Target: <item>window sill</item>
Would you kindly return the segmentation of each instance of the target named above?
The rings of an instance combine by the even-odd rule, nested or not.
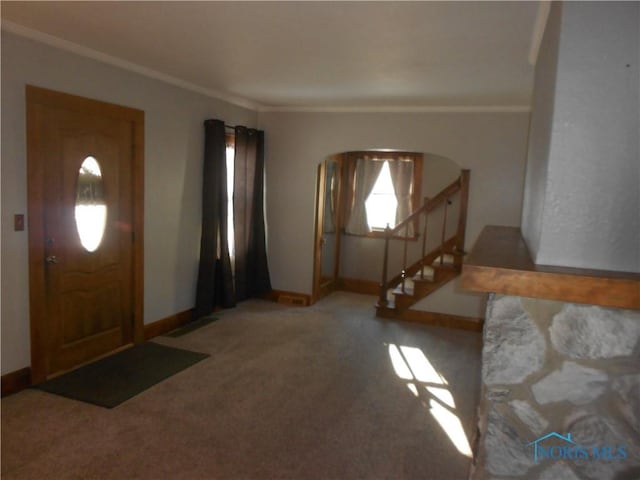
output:
[[[343,234],[349,236],[367,238],[384,239],[386,238],[384,230],[375,230],[366,234],[359,234],[349,233],[342,231]],[[407,237],[400,235],[392,235],[390,239],[397,240],[403,240],[416,241],[419,239],[419,235],[414,235]]]

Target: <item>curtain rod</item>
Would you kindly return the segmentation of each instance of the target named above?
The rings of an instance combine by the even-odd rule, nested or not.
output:
[[[237,128],[244,128],[249,131],[258,131],[258,129],[256,128],[247,127],[243,126],[239,126],[227,125],[225,123],[225,128],[234,130]]]
[[[223,124],[226,129],[230,129],[234,130],[237,128],[244,128],[248,130],[257,130],[257,128],[253,128],[244,126],[239,126],[231,125],[227,124],[222,121]],[[213,121],[220,121],[222,120],[212,119],[208,119],[210,120],[206,120],[206,122]]]

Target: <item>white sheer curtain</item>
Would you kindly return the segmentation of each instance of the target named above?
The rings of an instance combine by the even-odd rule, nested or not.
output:
[[[389,161],[390,173],[397,201],[396,218],[396,225],[405,220],[412,212],[411,200],[413,179],[414,162],[411,160],[406,160],[398,159]],[[413,235],[413,226],[409,224],[408,234]],[[402,230],[401,234],[405,234]]]
[[[384,163],[384,159],[364,158],[358,158],[356,162],[355,175],[355,182],[352,208],[345,228],[346,233],[362,235],[369,233],[365,203],[373,188],[382,168]]]
[[[335,199],[336,189],[336,163],[332,162],[327,162],[325,176],[325,192],[324,207],[323,230],[324,233],[330,233],[334,232],[336,227],[335,223],[336,205]]]

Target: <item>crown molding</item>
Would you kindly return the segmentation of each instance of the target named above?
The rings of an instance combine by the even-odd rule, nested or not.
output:
[[[258,109],[259,112],[300,113],[515,113],[530,112],[532,108],[528,105],[447,105],[436,106],[424,105],[422,106],[263,106]]]
[[[124,60],[49,34],[43,33],[3,19],[1,23],[2,30],[20,36],[42,43],[85,57],[120,68],[194,92],[216,99],[224,101],[240,107],[258,111],[262,105],[246,99],[226,94],[216,90],[205,88],[189,82],[155,70]]]
[[[540,0],[533,30],[528,58],[530,65],[535,66],[538,58],[539,52],[543,38],[551,7],[551,0]]]

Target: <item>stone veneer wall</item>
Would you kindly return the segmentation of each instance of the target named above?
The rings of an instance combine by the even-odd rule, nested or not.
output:
[[[471,478],[479,480],[491,479],[590,480],[640,480],[640,312],[512,296],[490,295],[485,323],[482,362],[482,394],[479,409],[479,439],[477,456]],[[535,464],[531,442],[552,431],[565,436],[568,432],[577,444],[587,447],[598,445],[625,445],[628,457],[622,460],[583,459],[575,460],[542,459]],[[558,439],[548,439],[557,445]]]

